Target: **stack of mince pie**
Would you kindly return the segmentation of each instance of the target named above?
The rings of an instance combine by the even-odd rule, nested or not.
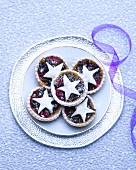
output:
[[[57,119],[62,112],[64,120],[71,125],[77,127],[82,127],[87,125],[95,118],[96,110],[93,101],[89,94],[94,93],[99,90],[103,83],[105,78],[103,69],[94,61],[92,59],[86,58],[77,61],[75,65],[69,70],[68,66],[61,57],[55,56],[48,56],[41,59],[38,63],[36,67],[36,76],[37,80],[41,86],[33,89],[28,98],[27,104],[27,108],[31,116],[40,121],[48,122]]]

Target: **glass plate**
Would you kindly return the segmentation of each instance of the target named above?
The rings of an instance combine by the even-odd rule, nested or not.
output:
[[[59,37],[48,40],[36,45],[29,50],[24,55],[20,57],[16,64],[14,68],[11,76],[10,87],[10,101],[12,110],[15,117],[17,121],[24,131],[30,136],[34,139],[44,144],[56,147],[68,148],[72,148],[79,147],[87,145],[91,143],[100,137],[110,129],[116,121],[120,115],[122,110],[123,102],[124,97],[114,90],[110,83],[109,77],[107,71],[109,67],[104,67],[106,76],[105,81],[101,89],[97,92],[90,96],[93,98],[97,112],[95,119],[87,126],[82,128],[77,128],[73,127],[66,123],[62,116],[52,122],[48,123],[44,123],[36,120],[29,115],[25,107],[26,105],[26,99],[30,91],[35,87],[40,86],[37,81],[35,77],[35,67],[40,58],[46,55],[58,55],[62,57],[66,62],[70,69],[78,59],[87,57],[91,58],[96,61],[99,65],[103,66],[99,60],[106,61],[110,61],[109,56],[97,50],[95,46],[88,40],[86,38],[74,36],[67,36],[63,37]],[[122,78],[120,72],[118,71],[115,78],[115,82],[122,84]]]

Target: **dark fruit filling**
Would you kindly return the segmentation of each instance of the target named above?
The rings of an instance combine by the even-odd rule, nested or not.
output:
[[[51,114],[49,110],[45,108],[38,114],[38,110],[40,106],[40,104],[32,99],[35,98],[41,98],[43,95],[45,90],[46,90],[43,86],[42,88],[35,90],[32,94],[30,98],[30,103],[31,109],[41,117],[45,118],[49,118],[58,108],[59,110],[59,106],[60,106],[56,101],[52,101],[53,109],[53,113]],[[52,97],[51,90],[48,90],[48,96],[51,97]]]
[[[103,72],[101,68],[93,61],[88,59],[84,59],[84,60],[78,62],[74,68],[73,69],[78,72],[81,73],[83,72],[83,66],[86,66],[89,71],[99,68],[99,71],[94,74],[93,76],[97,84],[96,86],[90,83],[88,83],[88,91],[96,89],[100,84],[102,80],[103,76]]]
[[[65,98],[65,92],[61,90],[57,89],[60,87],[64,86],[63,77],[65,75],[59,75],[55,82],[54,81],[54,85],[56,90],[56,95],[60,100],[65,101],[66,101]],[[80,95],[81,94],[84,92],[85,88],[84,89],[84,84],[83,80],[82,80],[76,75],[72,73],[65,73],[65,74],[71,82],[75,81],[80,80],[80,81],[75,88],[79,91]],[[76,100],[81,96],[79,95],[75,95],[77,94],[72,93],[68,99],[67,102],[72,102]]]
[[[50,78],[43,77],[49,70],[48,71],[48,67],[46,63],[47,62],[52,66],[54,67],[62,63],[64,63],[63,67],[62,67],[61,71],[67,69],[67,66],[66,65],[61,58],[54,56],[51,56],[44,58],[40,60],[40,63],[39,63],[37,72],[39,77],[41,81],[45,83],[45,85],[50,86],[51,84],[52,79]]]
[[[83,121],[81,115],[76,115],[72,117],[72,114],[76,111],[76,107],[65,107],[64,111],[67,116],[69,120],[75,123],[83,123]],[[86,116],[86,121],[87,121],[96,113],[87,113]],[[88,108],[89,108],[95,111],[96,110],[92,107],[92,103],[89,99],[87,103]]]

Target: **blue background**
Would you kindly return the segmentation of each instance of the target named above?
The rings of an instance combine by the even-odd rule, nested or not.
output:
[[[67,169],[78,170],[82,169],[89,170],[102,170],[106,169],[115,170],[136,170],[136,153],[131,143],[130,132],[130,121],[132,113],[136,105],[136,102],[129,98],[125,97],[124,108],[121,116],[115,125],[105,135],[89,146],[78,149],[59,149],[48,147],[36,142],[27,135],[25,133],[19,126],[15,120],[10,107],[8,94],[9,92],[9,85],[11,72],[15,63],[19,56],[27,50],[31,46],[48,38],[65,35],[79,35],[91,38],[90,34],[93,28],[104,23],[111,23],[120,26],[128,32],[132,39],[133,44],[132,51],[126,62],[122,65],[120,67],[123,77],[124,85],[133,89],[136,90],[136,69],[135,65],[136,57],[136,1],[132,0],[124,0],[120,1],[114,0],[54,0],[50,1],[44,0],[31,0],[27,1],[23,0],[0,0],[0,170],[34,170],[43,169],[54,170]],[[108,30],[109,31],[103,31],[97,36],[101,41],[110,42],[121,56],[125,55],[128,49],[128,45],[124,36],[117,32]]]

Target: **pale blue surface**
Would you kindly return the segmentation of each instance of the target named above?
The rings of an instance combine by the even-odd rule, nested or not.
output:
[[[117,170],[136,170],[136,153],[131,143],[130,134],[130,121],[133,110],[136,106],[136,102],[126,97],[125,100],[123,112],[119,120],[108,133],[92,144],[86,147],[78,149],[59,149],[48,147],[36,142],[28,136],[23,131],[16,122],[10,108],[8,96],[8,90],[11,72],[15,63],[19,56],[31,46],[48,38],[63,35],[72,35],[74,34],[90,38],[90,31],[96,26],[105,23],[111,23],[120,26],[128,32],[132,39],[133,45],[132,52],[129,58],[120,68],[121,70],[125,86],[128,86],[136,91],[136,75],[134,74],[136,71],[135,63],[136,51],[136,1],[132,0],[124,0],[120,1],[114,0],[77,0],[73,1],[57,0],[32,0],[27,1],[19,0],[1,0],[0,3],[0,92],[0,155],[0,170],[35,170],[42,169],[55,170],[67,169],[78,170],[82,169],[89,170],[106,170],[104,169]],[[124,54],[127,50],[127,44],[122,35],[114,36],[105,32],[106,35],[120,54]],[[101,36],[103,41],[105,36]]]

